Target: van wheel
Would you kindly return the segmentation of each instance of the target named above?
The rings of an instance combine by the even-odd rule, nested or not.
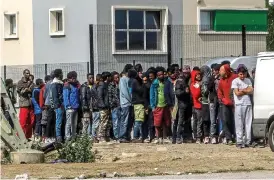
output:
[[[270,126],[269,130],[268,139],[269,145],[273,153],[274,151],[274,121],[273,121]]]

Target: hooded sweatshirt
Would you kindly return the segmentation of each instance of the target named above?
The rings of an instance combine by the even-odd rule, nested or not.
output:
[[[202,66],[201,69],[202,83],[201,90],[202,100],[202,104],[208,104],[209,102],[209,94],[208,85],[210,80],[211,74],[211,69],[206,65]]]
[[[218,90],[218,97],[219,101],[225,105],[229,106],[233,105],[233,100],[232,102],[233,94],[231,91],[231,88],[232,82],[236,77],[237,79],[237,75],[231,72],[231,69],[229,65],[224,65],[222,66],[226,69],[225,70],[227,77],[223,78],[221,78],[219,83]]]
[[[195,70],[191,72],[191,82],[190,89],[193,101],[194,107],[194,108],[199,109],[203,108],[202,107],[202,105],[200,101],[199,100],[200,96],[201,98],[201,83],[200,81],[196,81],[195,79],[197,74],[201,72],[197,71],[195,71]]]
[[[184,108],[191,104],[191,99],[190,92],[186,92],[186,89],[190,87],[189,86],[185,79],[186,78],[182,75],[180,75],[180,76],[176,82],[175,87],[175,94],[178,100],[178,104],[179,108]]]
[[[129,78],[125,76],[124,76],[120,79],[119,83],[120,95],[120,103],[121,107],[126,107],[131,106],[131,96],[129,90],[129,86],[128,81],[129,83]]]

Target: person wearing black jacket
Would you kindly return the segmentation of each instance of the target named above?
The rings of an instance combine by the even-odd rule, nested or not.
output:
[[[219,71],[221,66],[220,64],[216,64],[212,67],[213,71],[213,75],[210,78],[208,84],[209,97],[210,115],[210,135],[212,145],[217,143],[217,121],[219,106],[217,94],[217,91],[220,79]]]
[[[80,98],[82,110],[82,134],[89,134],[87,135],[91,136],[90,130],[88,133],[88,129],[90,129],[90,125],[92,121],[92,106],[91,101],[92,103],[91,90],[92,86],[93,88],[94,82],[94,75],[90,73],[88,74],[87,75],[87,82],[83,83],[80,89]]]
[[[99,141],[100,141],[104,142],[109,141],[110,136],[110,132],[111,124],[109,117],[110,113],[109,109],[108,92],[108,84],[107,79],[108,81],[108,75],[105,73],[100,76],[97,75],[96,77],[96,81],[99,81],[99,83],[97,87],[98,99],[97,106],[100,112],[99,134]]]
[[[144,91],[142,85],[142,79],[138,76],[136,71],[135,70],[131,70],[129,73],[129,76],[131,84],[132,99],[132,103],[134,108],[134,121],[135,119],[134,126],[134,136],[132,142],[137,143],[143,142],[142,141],[142,136],[143,138],[142,132],[143,134],[142,125],[144,121],[145,112],[144,103],[145,102],[144,97]]]
[[[121,112],[119,90],[119,73],[114,71],[114,72],[111,73],[111,81],[108,86],[108,98],[111,111],[112,123],[114,139],[117,140],[119,139],[119,131],[121,116]]]
[[[177,80],[175,86],[175,94],[177,98],[178,102],[178,118],[176,118],[173,124],[173,131],[174,135],[173,138],[173,142],[175,142],[175,137],[176,139],[176,144],[180,144],[183,143],[183,138],[186,137],[186,129],[189,127],[186,127],[186,124],[189,118],[189,109],[191,109],[192,108],[191,103],[191,98],[189,85],[186,82],[185,76],[181,75],[180,76]]]
[[[151,81],[149,80],[149,76],[147,71],[146,73],[143,73],[142,78],[142,86],[144,93],[143,95],[144,99],[145,117],[145,119],[143,125],[143,139],[145,143],[151,143],[155,136],[155,129],[153,119],[153,115],[152,110],[150,106],[150,91]]]

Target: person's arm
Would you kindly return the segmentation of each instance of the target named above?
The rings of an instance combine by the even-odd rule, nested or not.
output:
[[[113,95],[114,90],[113,89],[113,85],[111,84],[109,84],[108,89],[108,101],[111,108],[114,106],[113,102],[114,102],[113,98],[114,100],[114,93]]]
[[[252,86],[252,81],[251,83],[250,79],[247,79],[247,83],[248,87],[247,88],[242,90],[245,94],[250,95],[252,95],[254,90]]]
[[[214,84],[215,79],[214,76],[211,76],[209,79],[209,81],[207,87],[207,88],[209,92],[213,92],[215,88],[215,82]]]
[[[40,101],[39,100],[39,93],[37,89],[35,92],[34,90],[34,98],[37,103],[38,105]]]
[[[65,109],[71,108],[70,107],[69,97],[70,95],[68,87],[64,87],[63,90],[63,100]]]
[[[182,80],[177,80],[175,86],[175,94],[178,99],[179,99],[185,94],[186,94],[185,88],[187,88],[183,86],[182,82],[179,82]]]
[[[237,97],[238,96],[243,96],[245,93],[241,90],[239,90],[239,88],[237,84],[237,79],[235,79],[232,81],[231,88]]]
[[[106,84],[105,83],[103,89],[104,97],[103,95],[104,99],[104,103],[107,108],[109,108],[109,103],[108,90],[108,85]]]
[[[87,87],[83,86],[80,88],[81,97],[80,95],[80,100],[82,104],[82,108],[85,110],[88,109],[87,96]]]
[[[155,94],[155,86],[153,83],[150,88],[150,105],[152,109],[153,110],[154,110],[156,106],[155,101],[155,97],[156,99]]]
[[[131,98],[129,93],[127,81],[125,80],[121,81],[120,82],[120,94],[122,94],[124,98],[125,98],[130,102],[131,102]]]
[[[223,98],[222,86],[220,85],[223,83],[219,83],[218,88],[217,95],[220,102]]]

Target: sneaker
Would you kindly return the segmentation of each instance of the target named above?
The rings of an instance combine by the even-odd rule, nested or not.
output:
[[[227,142],[226,138],[222,138],[222,142],[223,144],[227,144]]]
[[[209,137],[205,137],[204,142],[204,144],[208,144],[210,141]]]
[[[183,143],[183,139],[181,138],[177,138],[176,140],[176,144],[182,144]]]
[[[155,144],[160,144],[160,139],[159,138],[155,138],[153,142]]]
[[[233,141],[231,140],[227,140],[226,145],[231,145],[229,146],[233,145]]]
[[[62,137],[57,137],[56,143],[57,142],[58,143],[62,143],[63,139],[62,141]]]
[[[164,139],[163,138],[159,138],[159,144],[164,144]]]
[[[54,143],[55,142],[55,138],[49,138],[49,143]]]
[[[129,143],[129,141],[125,139],[122,139],[118,141],[121,143]]]
[[[214,136],[211,140],[211,144],[217,144],[216,136],[215,138]]]
[[[244,148],[244,145],[240,144],[236,144],[236,147],[240,149]]]
[[[167,139],[163,139],[163,143],[161,144],[171,144],[172,142],[170,139],[166,138]]]
[[[199,139],[197,139],[196,142],[196,144],[201,144],[203,142]]]
[[[143,141],[140,139],[132,139],[132,143],[141,143]]]
[[[144,140],[144,143],[150,143],[150,139],[148,138]]]

